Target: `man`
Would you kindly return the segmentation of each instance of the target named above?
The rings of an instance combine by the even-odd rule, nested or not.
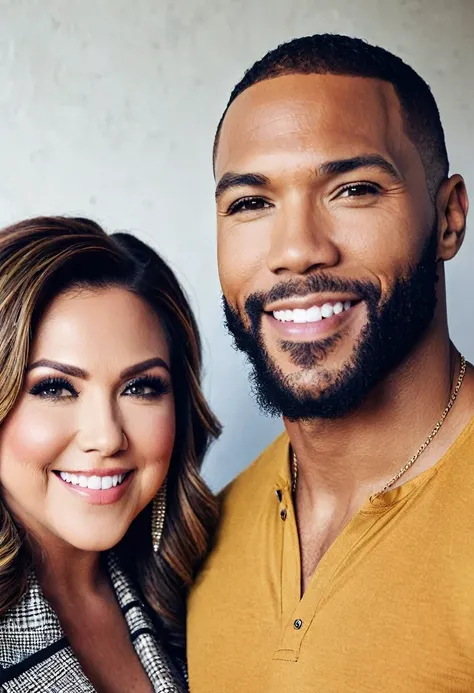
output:
[[[474,373],[450,342],[447,325],[444,263],[456,256],[464,237],[468,200],[462,176],[448,176],[448,162],[438,110],[428,87],[413,70],[387,51],[344,36],[318,35],[293,41],[271,52],[249,70],[233,92],[216,136],[215,161],[219,266],[228,328],[252,364],[254,390],[263,409],[283,416],[286,431],[223,494],[221,525],[215,547],[190,598],[188,648],[191,693],[374,692],[474,691]],[[473,317],[466,300],[466,319]]]

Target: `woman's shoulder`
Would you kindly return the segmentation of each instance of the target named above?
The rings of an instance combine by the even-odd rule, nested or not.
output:
[[[73,690],[79,693],[93,693],[93,689],[76,660],[62,629],[58,618],[43,593],[34,573],[29,574],[27,588],[18,603],[7,611],[0,620],[0,682],[1,690],[20,690],[25,693],[42,693],[47,690],[67,690]]]
[[[27,583],[27,587],[19,602],[7,611],[0,619],[0,667],[5,668],[17,664],[41,650],[52,646],[63,638],[64,634],[59,621],[54,611],[44,596],[38,581],[34,573],[30,572]]]

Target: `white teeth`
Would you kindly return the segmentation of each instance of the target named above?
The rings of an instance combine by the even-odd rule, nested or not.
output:
[[[352,301],[339,301],[333,304],[329,303],[325,303],[322,307],[314,306],[307,310],[301,309],[274,311],[273,315],[275,319],[281,322],[292,322],[296,324],[307,323],[311,323],[326,319],[350,309],[352,305]]]
[[[101,483],[101,489],[106,490],[113,487],[113,477],[109,476],[107,476],[102,478]]]
[[[306,323],[307,321],[307,311],[303,309],[297,309],[293,310],[293,322],[298,323]]]
[[[98,476],[92,476],[88,478],[88,483],[87,485],[89,489],[97,490],[101,489],[101,478]]]
[[[310,308],[307,312],[307,322],[316,322],[322,320],[322,318],[321,309],[317,306]]]
[[[127,474],[122,474],[110,476],[103,476],[103,477],[95,475],[88,477],[84,475],[78,475],[62,471],[58,474],[62,480],[73,485],[79,486],[83,488],[88,488],[94,490],[107,490],[122,483],[126,475]]]
[[[326,303],[322,306],[321,311],[323,318],[329,318],[333,316],[334,315],[334,311],[333,307],[330,303]]]

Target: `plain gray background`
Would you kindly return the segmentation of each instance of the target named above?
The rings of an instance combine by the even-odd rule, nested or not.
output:
[[[0,0],[0,225],[28,216],[59,213],[87,215],[101,222],[107,230],[129,229],[154,245],[173,266],[191,298],[203,333],[206,371],[205,391],[226,429],[206,461],[205,474],[215,489],[220,487],[245,467],[281,429],[281,423],[261,416],[250,398],[244,361],[232,349],[222,324],[215,252],[215,230],[211,152],[214,131],[232,87],[250,64],[279,43],[304,34],[329,31],[358,36],[392,50],[412,65],[432,86],[445,127],[452,172],[462,172],[474,196],[474,0],[262,0]],[[448,268],[450,322],[453,338],[468,357],[474,359],[474,235],[468,235],[462,253]]]

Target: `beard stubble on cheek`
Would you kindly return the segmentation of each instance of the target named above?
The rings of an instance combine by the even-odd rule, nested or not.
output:
[[[253,392],[260,407],[267,414],[291,419],[336,418],[346,415],[360,404],[374,387],[407,356],[429,326],[435,314],[437,273],[436,256],[436,221],[417,264],[395,281],[391,293],[382,300],[380,289],[372,283],[339,279],[319,273],[302,280],[278,284],[269,294],[251,294],[244,305],[249,324],[248,328],[237,311],[223,298],[226,327],[233,338],[235,347],[246,355],[251,367],[250,379]],[[340,333],[324,340],[308,343],[280,342],[279,347],[301,371],[291,376],[285,374],[269,354],[264,343],[261,326],[264,306],[272,301],[320,292],[355,293],[366,303],[367,321],[354,345],[351,355],[337,372],[324,368],[324,362],[343,339]],[[311,370],[315,371],[313,389],[306,378],[304,387],[300,384],[305,371],[310,374]]]

